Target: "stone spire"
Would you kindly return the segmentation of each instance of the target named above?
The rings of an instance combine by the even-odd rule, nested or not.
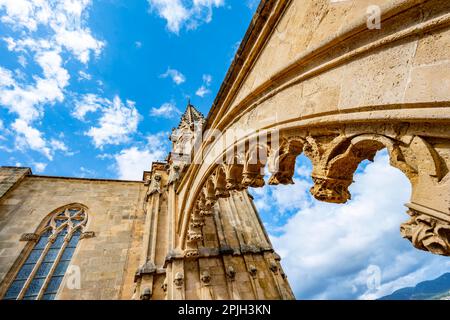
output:
[[[170,138],[173,144],[171,153],[169,155],[168,159],[169,163],[175,162],[179,168],[182,164],[188,164],[191,156],[192,148],[197,135],[202,133],[202,127],[205,123],[205,119],[202,113],[197,110],[188,100],[186,109],[180,120],[178,127],[173,129]]]
[[[178,129],[185,128],[192,128],[194,125],[202,123],[206,120],[205,119],[202,113],[197,110],[190,102],[188,99],[188,103],[185,111],[181,119]]]

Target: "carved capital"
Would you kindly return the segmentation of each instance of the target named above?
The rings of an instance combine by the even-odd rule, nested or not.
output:
[[[346,180],[318,177],[313,176],[314,186],[310,190],[311,194],[318,200],[323,201],[334,203],[344,203],[351,199],[351,196],[348,188],[352,182],[352,180]]]
[[[411,215],[411,219],[407,222],[401,225],[400,229],[402,236],[412,242],[415,247],[421,250],[428,251],[435,254],[447,256],[450,256],[450,224],[446,222],[434,218],[412,209],[407,212]]]

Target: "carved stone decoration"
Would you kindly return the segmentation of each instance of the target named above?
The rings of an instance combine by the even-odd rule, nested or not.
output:
[[[205,199],[208,201],[213,202],[217,200],[217,197],[215,193],[214,183],[213,183],[212,179],[208,179],[205,186],[204,185],[203,191],[205,195]]]
[[[412,242],[415,247],[421,250],[428,251],[434,254],[450,256],[450,223],[439,220],[411,209],[407,212],[411,215],[411,219],[407,222],[401,225],[400,229],[402,236]]]
[[[32,233],[25,233],[21,235],[20,240],[21,241],[31,241],[35,242],[39,240],[40,236],[38,234]]]
[[[279,270],[277,263],[275,261],[271,261],[270,264],[269,269],[270,267],[270,269],[274,274],[278,274],[278,270]]]
[[[183,273],[179,272],[177,272],[174,278],[174,284],[177,289],[181,289],[184,283],[184,277]]]
[[[314,185],[310,190],[311,194],[318,200],[323,201],[334,203],[344,203],[351,199],[351,196],[348,188],[353,181],[354,180],[343,180],[328,178],[314,176],[312,177]]]
[[[199,242],[203,240],[203,236],[201,231],[195,230],[190,229],[189,231],[188,229],[187,241],[191,243],[194,242]]]
[[[172,164],[169,170],[168,184],[170,185],[171,184],[179,180],[181,176],[181,165],[177,164]]]
[[[148,194],[151,195],[155,193],[156,192],[161,193],[161,181],[162,177],[158,174],[155,174],[152,179],[151,186],[150,186]]]
[[[196,211],[199,213],[193,213],[191,216],[190,227],[193,228],[200,228],[205,225],[205,221],[204,218],[201,217],[198,210]]]
[[[95,235],[96,235],[94,231],[87,231],[83,232],[80,236],[80,240],[82,239],[86,239],[95,237]]]
[[[201,274],[201,275],[200,279],[203,285],[205,286],[209,286],[211,281],[211,276],[209,272],[210,271],[204,270]]]
[[[205,216],[211,216],[212,214],[213,207],[214,203],[214,201],[210,200],[206,200],[204,193],[202,193],[200,197],[197,201],[197,207],[199,210],[199,212],[200,216],[204,217]]]
[[[264,175],[264,167],[266,163],[266,159],[262,158],[261,155],[267,155],[267,148],[260,146],[256,146],[253,150],[249,150],[246,155],[246,158],[242,174],[242,182],[241,182],[244,187],[252,187],[256,188],[265,186]],[[260,149],[264,149],[261,153]]]
[[[184,257],[188,259],[191,259],[199,257],[199,251],[196,249],[186,249],[184,252]]]
[[[140,297],[140,300],[150,300],[152,295],[152,291],[151,288],[145,287]]]
[[[226,190],[233,190],[240,191],[246,188],[241,183],[242,179],[243,165],[241,164],[227,164],[223,166],[225,172],[226,182]]]
[[[268,185],[289,184],[293,184],[293,178],[295,167],[295,162],[298,155],[300,155],[303,149],[303,142],[299,139],[294,138],[283,142],[279,148],[275,150],[271,150],[268,163],[269,171],[273,175],[269,178]]]
[[[212,178],[212,179],[214,186],[215,196],[218,198],[226,198],[230,196],[230,192],[226,190],[226,179],[225,172],[222,166],[219,166],[216,170]]]
[[[167,281],[167,277],[166,277],[162,285],[161,286],[162,289],[166,294],[168,285]]]
[[[229,265],[227,268],[226,273],[227,277],[232,281],[234,281],[235,280],[236,272],[233,266]]]
[[[253,265],[251,264],[249,267],[249,272],[253,279],[255,279],[257,275],[257,268]]]

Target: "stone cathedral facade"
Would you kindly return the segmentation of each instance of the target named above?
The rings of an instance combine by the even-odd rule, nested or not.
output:
[[[25,168],[0,167],[0,299],[294,299],[293,294],[283,269],[257,213],[247,189],[292,184],[296,158],[303,153],[311,162],[312,196],[319,201],[341,204],[351,200],[350,187],[359,164],[365,160],[373,160],[378,151],[387,149],[391,165],[401,171],[410,181],[412,192],[404,213],[405,221],[399,228],[399,235],[418,249],[434,254],[450,256],[450,1],[434,0],[262,0],[238,50],[208,115],[204,117],[189,103],[179,125],[171,134],[172,150],[163,162],[153,163],[141,182],[40,176]]]

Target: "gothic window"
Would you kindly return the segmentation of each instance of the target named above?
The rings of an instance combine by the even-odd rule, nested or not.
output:
[[[82,233],[87,220],[87,215],[86,211],[82,206],[74,205],[60,209],[50,216],[50,219],[38,233],[39,238],[18,271],[3,298],[7,300],[50,300],[54,299],[56,295]]]

